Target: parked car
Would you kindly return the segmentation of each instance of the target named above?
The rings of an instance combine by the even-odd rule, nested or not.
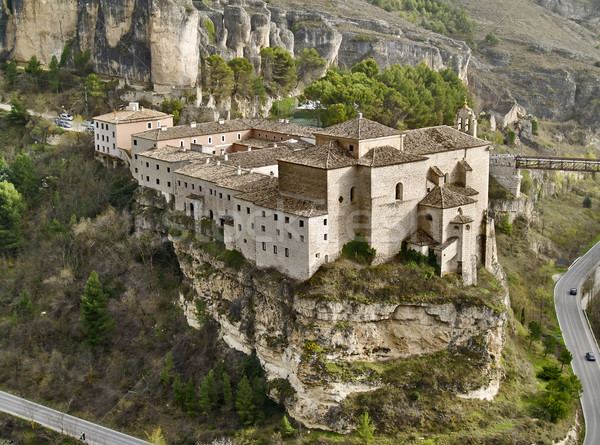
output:
[[[72,126],[70,122],[68,121],[63,120],[59,120],[57,123],[58,126],[66,129],[70,129]]]
[[[596,357],[594,352],[586,352],[586,359],[589,361],[596,361]]]
[[[59,116],[60,119],[68,121],[72,121],[74,118],[73,116],[67,113],[61,113]]]
[[[571,294],[569,295],[577,295],[577,288],[571,288],[569,293]]]
[[[89,132],[94,132],[94,126],[92,125],[86,125],[85,130]]]

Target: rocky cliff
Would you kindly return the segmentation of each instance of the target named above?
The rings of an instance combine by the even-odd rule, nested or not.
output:
[[[301,2],[246,0],[204,2],[188,0],[59,0],[52,2],[41,0],[13,0],[0,3],[0,51],[7,57],[24,62],[34,55],[47,65],[53,55],[59,56],[67,42],[72,42],[74,50],[90,49],[95,72],[138,81],[151,82],[159,92],[173,87],[189,88],[198,84],[201,57],[218,53],[226,59],[244,56],[258,66],[258,54],[262,48],[278,45],[295,54],[305,48],[316,48],[330,65],[350,66],[366,57],[372,57],[382,66],[397,62],[414,65],[424,61],[433,68],[451,67],[468,83],[485,110],[502,109],[516,101],[541,118],[559,120],[575,119],[597,128],[600,118],[597,108],[600,86],[598,70],[593,65],[597,58],[597,40],[598,12],[594,8],[547,0],[514,4],[464,1],[464,6],[479,23],[481,41],[474,45],[429,32],[402,18],[397,12],[390,13],[360,0],[338,1],[316,5],[307,0]],[[487,46],[482,38],[491,26],[504,42],[496,47]]]
[[[136,221],[137,230],[159,231],[169,225],[169,237],[175,248],[181,268],[190,285],[188,291],[181,294],[180,301],[190,325],[196,326],[199,310],[217,320],[221,336],[230,347],[248,354],[254,352],[260,360],[270,382],[270,396],[284,404],[290,415],[308,427],[347,432],[355,426],[354,420],[343,411],[342,404],[348,396],[373,390],[389,384],[378,371],[378,367],[450,351],[473,370],[471,376],[460,376],[449,390],[457,396],[484,398],[493,397],[498,390],[502,371],[500,364],[504,340],[505,310],[508,305],[508,294],[500,288],[494,291],[450,285],[450,294],[439,291],[444,280],[428,275],[424,278],[400,277],[401,270],[378,265],[384,273],[394,273],[396,283],[413,283],[409,286],[398,284],[397,291],[387,293],[385,298],[326,298],[319,289],[319,282],[336,287],[337,278],[326,274],[313,277],[315,283],[299,283],[273,270],[260,270],[223,253],[222,245],[197,233],[207,230],[208,224],[194,222],[180,215],[165,220],[165,214],[154,206],[152,193],[146,191]],[[363,283],[360,267],[347,264],[341,266]],[[384,283],[389,283],[388,276],[380,276]]]

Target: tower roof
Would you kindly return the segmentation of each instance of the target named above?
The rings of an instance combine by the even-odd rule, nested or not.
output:
[[[332,137],[359,140],[373,139],[392,136],[401,134],[399,131],[376,122],[359,116],[355,118],[326,128],[320,131],[314,133],[314,134]]]

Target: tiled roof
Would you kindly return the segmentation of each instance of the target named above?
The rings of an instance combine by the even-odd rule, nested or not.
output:
[[[281,160],[286,162],[324,169],[332,169],[346,167],[355,165],[359,162],[348,151],[348,150],[336,141],[331,141],[321,145],[303,150],[296,151]]]
[[[332,126],[331,126],[315,132],[313,133],[333,137],[338,137],[359,140],[371,139],[397,135],[401,134],[399,131],[376,122],[362,117],[358,117]]]
[[[464,224],[471,223],[475,220],[474,219],[468,216],[464,215],[457,215],[453,220],[452,218],[451,223],[454,224]]]
[[[277,148],[265,148],[256,150],[231,153],[226,154],[229,159],[225,160],[225,156],[220,156],[215,159],[221,160],[221,165],[227,165],[240,166],[243,168],[253,168],[271,165],[276,165],[278,160],[290,155],[294,151],[284,144],[278,144]]]
[[[466,160],[460,160],[459,163],[465,171],[470,171],[474,170],[472,168]]]
[[[179,147],[169,146],[158,148],[139,153],[139,156],[142,156],[153,159],[169,162],[189,161],[203,159],[212,157],[213,155],[202,153],[188,149],[184,151]]]
[[[315,203],[311,201],[301,199],[281,194],[279,191],[276,179],[272,185],[257,191],[239,194],[237,198],[250,202],[258,206],[295,215],[306,217],[314,217],[328,214],[324,206]]]
[[[450,188],[443,186],[445,187],[436,187],[418,204],[425,206],[444,209],[472,204],[476,202],[476,200],[462,194],[458,193]]]
[[[440,177],[444,176],[444,173],[436,166],[432,166],[431,168],[430,166],[430,171],[437,176]]]
[[[206,164],[205,162],[193,162],[175,171],[175,173],[193,178],[211,182],[217,186],[239,191],[246,191],[260,189],[273,182],[274,179],[262,174],[252,173],[242,170],[238,174],[238,170],[236,167],[224,165],[217,165],[213,163]]]
[[[405,132],[404,145],[404,150],[409,153],[423,155],[461,149],[488,146],[489,142],[473,137],[448,126],[438,126],[434,127],[411,130]]]
[[[142,109],[136,110],[121,110],[94,117],[93,119],[95,120],[114,123],[117,122],[129,122],[141,120],[156,119],[167,117],[171,115],[162,112],[150,109]]]
[[[197,123],[193,126],[191,125],[181,125],[167,128],[166,130],[156,129],[149,130],[135,134],[138,137],[151,140],[165,140],[177,138],[200,136],[255,129],[260,130],[280,133],[290,137],[312,137],[313,127],[291,124],[281,123],[264,119],[235,119],[222,121],[222,123],[216,122]]]
[[[375,167],[405,163],[425,160],[425,157],[403,152],[391,146],[381,146],[377,147],[374,147],[358,160],[358,164],[361,165],[371,167]]]
[[[418,229],[415,233],[406,239],[407,243],[420,246],[433,246],[439,244],[432,237],[421,229]]]
[[[462,194],[467,196],[471,196],[478,195],[479,193],[476,189],[469,187],[463,187],[458,185],[452,184],[446,184],[444,187],[454,192]]]

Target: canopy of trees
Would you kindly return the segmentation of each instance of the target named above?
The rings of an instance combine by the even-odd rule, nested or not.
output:
[[[451,69],[445,69],[438,72],[430,69],[424,62],[415,67],[396,64],[387,67],[380,73],[379,67],[373,60],[368,59],[354,66],[350,73],[339,73],[329,69],[324,77],[313,83],[304,90],[305,97],[310,100],[318,100],[325,109],[322,118],[326,125],[332,125],[355,117],[359,110],[366,117],[398,129],[417,128],[444,124],[451,125],[456,111],[466,99],[470,98],[468,90]]]

